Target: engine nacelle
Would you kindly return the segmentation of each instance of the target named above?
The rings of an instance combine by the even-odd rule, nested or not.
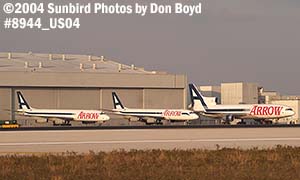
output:
[[[35,119],[37,120],[34,122],[39,123],[47,123],[48,121],[48,119],[46,118],[41,119],[43,118],[39,119]]]
[[[226,121],[229,121],[230,122],[234,120],[234,116],[231,114],[226,116]]]
[[[136,122],[140,120],[140,118],[136,117],[124,117],[130,121]]]
[[[66,124],[66,121],[62,119],[56,118],[52,118],[48,120],[54,121],[52,122],[57,125]]]
[[[156,123],[156,119],[154,118],[149,118],[145,119],[145,122],[148,124],[152,124]]]
[[[217,104],[218,100],[218,98],[216,97],[204,97],[204,100],[208,106],[212,106]]]

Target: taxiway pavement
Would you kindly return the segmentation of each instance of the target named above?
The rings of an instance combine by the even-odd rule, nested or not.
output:
[[[71,152],[108,151],[122,149],[128,150],[133,149],[189,149],[193,148],[210,149],[215,149],[218,147],[238,147],[243,149],[252,147],[265,148],[269,148],[278,145],[300,146],[300,127],[292,128],[231,128],[179,129],[135,129],[91,130],[75,130],[23,131],[0,131],[0,153],[6,153],[17,152],[21,153],[26,152],[32,153],[39,152]]]

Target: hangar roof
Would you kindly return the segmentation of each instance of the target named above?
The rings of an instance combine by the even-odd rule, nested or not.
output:
[[[133,65],[128,66],[128,65],[123,64],[107,59],[103,56],[76,55],[62,54],[41,54],[29,52],[30,53],[14,53],[0,52],[0,72],[10,71],[13,72],[85,72],[108,73],[131,73],[152,74],[156,74],[156,71],[146,71],[142,68],[138,68]]]

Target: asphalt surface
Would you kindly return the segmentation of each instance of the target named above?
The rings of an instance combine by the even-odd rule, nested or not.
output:
[[[193,148],[210,149],[215,149],[218,147],[237,147],[245,149],[254,147],[263,148],[269,148],[278,145],[283,145],[300,146],[300,127],[286,127],[276,128],[269,127],[265,128],[177,128],[173,129],[169,128],[164,129],[160,128],[152,129],[101,129],[79,130],[73,129],[63,130],[9,131],[0,131],[0,153],[4,154],[13,152],[22,153],[51,152],[61,152],[72,151],[76,152],[103,151],[108,151],[122,149],[128,150],[133,149],[189,149]]]
[[[186,129],[197,128],[195,129],[204,128],[281,128],[286,127],[293,128],[300,127],[300,124],[266,124],[260,125],[262,124],[259,124],[255,125],[151,125],[147,126],[143,125],[141,126],[137,125],[129,126],[131,125],[111,126],[38,126],[40,127],[34,126],[21,126],[20,128],[10,129],[0,128],[0,131],[30,131],[49,130],[54,130],[58,131],[63,130],[97,130],[118,129],[116,130],[125,129]]]

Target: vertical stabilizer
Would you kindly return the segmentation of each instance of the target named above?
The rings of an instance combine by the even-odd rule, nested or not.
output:
[[[31,109],[31,108],[28,103],[27,103],[25,99],[20,91],[17,91],[18,102],[19,104],[19,109],[23,110],[27,110]]]
[[[115,92],[112,92],[112,96],[114,108],[115,109],[121,110],[126,108],[122,105],[121,101]]]
[[[193,111],[198,112],[206,112],[206,110],[208,107],[204,99],[204,98],[200,92],[194,84],[189,84],[190,95],[191,97],[192,107]]]

